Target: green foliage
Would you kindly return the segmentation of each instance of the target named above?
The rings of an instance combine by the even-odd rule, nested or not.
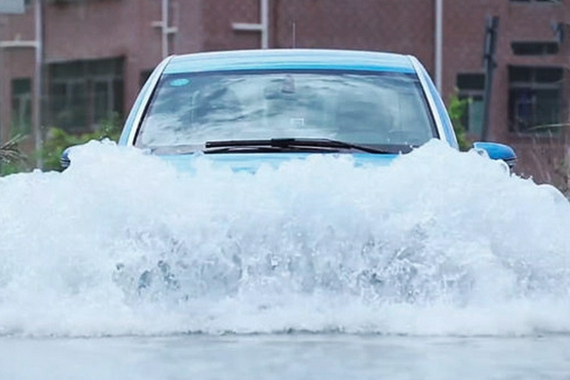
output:
[[[20,171],[27,166],[27,158],[25,154],[20,150],[19,143],[27,136],[19,134],[0,145],[0,154],[1,174],[11,174]]]
[[[82,134],[71,134],[59,128],[52,128],[49,130],[40,153],[43,161],[43,169],[47,171],[52,170],[61,171],[60,160],[61,155],[65,149],[71,146],[83,144],[93,140],[102,140],[107,138],[113,141],[118,141],[121,131],[121,122],[118,115],[113,115],[112,117],[101,122],[100,128],[96,131]]]
[[[468,99],[461,99],[455,94],[453,94],[450,99],[448,106],[449,115],[453,124],[454,128],[459,144],[460,150],[465,151],[471,149],[471,143],[468,139],[466,135],[466,129],[463,123],[466,114],[469,101]]]

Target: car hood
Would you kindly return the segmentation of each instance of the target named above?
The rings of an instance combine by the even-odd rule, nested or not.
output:
[[[257,171],[261,166],[266,165],[276,168],[285,162],[293,160],[303,160],[310,156],[314,156],[316,153],[255,153],[211,154],[206,155],[201,154],[179,155],[159,155],[160,158],[168,162],[181,171],[191,171],[195,163],[199,160],[205,160],[210,161],[213,165],[221,167],[228,167],[237,172],[245,171],[253,173]],[[354,160],[355,166],[378,165],[387,165],[399,155],[395,154],[374,154],[366,153],[360,154],[338,153],[322,153],[326,155],[341,156],[348,155]]]

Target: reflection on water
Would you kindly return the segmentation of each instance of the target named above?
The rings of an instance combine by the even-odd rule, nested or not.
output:
[[[0,374],[1,379],[109,379],[131,379],[150,380],[199,378],[204,379],[351,379],[423,379],[427,380],[484,379],[498,379],[559,380],[568,379],[568,364],[570,360],[570,339],[566,337],[524,338],[394,337],[331,335],[227,336],[186,336],[142,338],[66,339],[0,339],[0,355],[3,359]]]

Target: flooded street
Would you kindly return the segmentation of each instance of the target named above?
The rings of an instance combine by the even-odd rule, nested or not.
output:
[[[5,379],[137,379],[258,379],[409,379],[444,380],[459,379],[570,379],[570,337],[564,336],[514,338],[472,337],[401,337],[326,335],[321,334],[290,336],[206,336],[85,338],[71,339],[0,339],[0,354],[2,358],[0,378]]]
[[[458,379],[570,379],[570,348],[570,205],[551,189],[508,174],[501,165],[471,153],[460,153],[434,142],[383,167],[356,166],[349,157],[317,156],[284,164],[280,168],[262,167],[257,174],[234,172],[198,156],[189,173],[181,174],[157,158],[109,144],[93,143],[80,150],[68,171],[12,175],[0,179],[0,195],[4,201],[0,218],[0,379],[241,379],[254,378],[277,379]]]

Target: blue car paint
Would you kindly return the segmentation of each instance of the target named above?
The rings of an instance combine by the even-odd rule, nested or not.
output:
[[[222,52],[202,53],[174,57],[164,71],[165,74],[173,74],[193,72],[231,71],[244,70],[269,70],[292,69],[341,69],[371,71],[385,71],[411,73],[415,71],[408,56],[385,53],[375,53],[359,51],[336,51],[312,49],[296,49],[294,55],[290,54],[288,50],[253,50]]]
[[[175,168],[185,172],[190,171],[196,161],[200,159],[205,158],[212,162],[212,164],[230,168],[236,172],[246,172],[255,173],[262,165],[268,165],[274,168],[285,162],[295,160],[303,160],[310,156],[315,155],[315,153],[241,153],[239,154],[217,154],[209,155],[199,154],[177,155],[161,155],[160,158],[174,166]],[[376,154],[366,154],[359,153],[350,155],[356,167],[371,165],[380,166],[384,166],[389,164],[399,155],[389,154],[380,155]],[[343,155],[340,153],[322,153],[329,155]]]
[[[473,145],[474,149],[478,149],[483,150],[488,154],[489,158],[497,160],[498,159],[502,159],[508,163],[516,160],[516,155],[513,149],[506,145],[497,143],[483,142],[475,142]]]

